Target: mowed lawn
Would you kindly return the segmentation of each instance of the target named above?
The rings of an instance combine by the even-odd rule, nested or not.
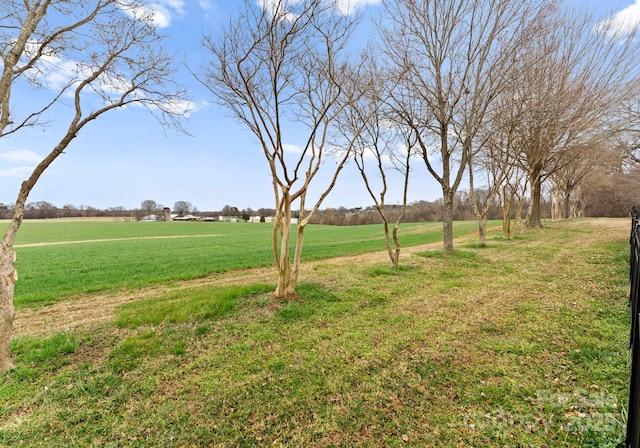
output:
[[[15,369],[0,375],[0,446],[38,447],[616,447],[624,441],[629,383],[628,220],[585,219],[551,223],[508,241],[491,231],[487,245],[480,247],[473,239],[457,243],[455,253],[446,256],[434,247],[405,250],[399,271],[390,270],[385,254],[325,259],[306,269],[295,300],[275,300],[271,294],[273,284],[204,285],[196,282],[176,288],[157,288],[151,296],[121,305],[111,317],[90,325],[45,336],[19,336],[12,341]],[[367,246],[369,229],[318,228],[335,234],[335,245]],[[309,247],[325,255],[339,249],[322,250],[322,237],[309,237]]]
[[[153,284],[204,277],[211,274],[233,270],[273,265],[274,259],[271,247],[272,225],[264,223],[174,222],[170,223],[50,221],[24,221],[16,241],[18,281],[15,294],[16,307],[46,305],[70,295],[123,288],[137,288]],[[303,259],[310,260],[385,250],[383,227],[379,225],[348,227],[309,225],[305,231]],[[441,240],[442,228],[440,223],[402,224],[400,234],[402,246],[407,247]],[[476,224],[472,222],[459,222],[453,227],[457,236],[475,231]]]

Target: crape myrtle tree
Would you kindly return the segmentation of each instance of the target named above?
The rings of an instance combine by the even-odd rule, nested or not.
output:
[[[357,22],[355,18],[339,8],[337,2],[322,0],[245,0],[243,9],[219,33],[205,37],[203,43],[210,60],[201,70],[200,80],[212,93],[219,103],[253,133],[267,161],[272,181],[276,211],[272,242],[275,260],[278,268],[278,280],[275,295],[281,297],[294,294],[299,271],[304,228],[332,188],[349,155],[349,141],[338,152],[333,133],[335,120],[349,100],[349,91],[343,87],[345,75],[349,71],[345,53],[347,42]],[[293,261],[290,256],[292,208],[295,204],[299,210]],[[325,185],[314,181],[315,203],[307,196],[313,181],[320,178],[319,172],[325,172]]]
[[[522,115],[519,107],[522,103],[514,93],[515,77],[504,84],[489,108],[477,137],[479,144],[475,145],[468,158],[469,169],[470,203],[479,223],[479,239],[481,243],[486,242],[486,229],[487,215],[493,202],[497,199],[502,210],[503,228],[503,237],[508,238],[512,237],[516,227],[511,225],[512,205],[517,201],[516,217],[520,216],[526,192],[526,171],[520,167],[517,148],[522,146],[518,129]],[[476,184],[479,179],[482,183],[480,189],[483,194],[478,194]]]
[[[515,166],[515,160],[513,156],[513,150],[508,129],[503,127],[509,123],[501,120],[500,114],[495,112],[501,110],[498,104],[482,128],[479,135],[481,143],[471,151],[468,157],[469,199],[472,209],[478,221],[479,243],[486,244],[486,236],[487,216],[496,199],[500,197],[501,191],[506,193],[505,185],[513,173]],[[504,234],[508,234],[510,222],[510,207],[508,207],[507,219],[509,219],[509,225],[503,225]],[[476,187],[478,178],[482,181],[481,188]],[[501,201],[501,206],[505,203]]]
[[[575,195],[580,189],[584,181],[593,171],[594,167],[600,164],[602,160],[606,155],[606,151],[602,144],[596,143],[583,146],[575,146],[569,149],[565,161],[560,168],[553,173],[550,178],[552,186],[552,190],[555,195],[556,204],[556,219],[578,217],[582,216],[583,208],[580,204],[581,203],[579,195]]]
[[[380,67],[372,50],[369,50],[357,71],[352,74],[353,89],[361,92],[353,102],[346,107],[340,119],[340,130],[346,136],[356,136],[352,154],[355,165],[374,204],[376,210],[383,222],[386,248],[393,268],[398,269],[401,246],[398,233],[400,225],[406,214],[410,169],[415,141],[412,130],[405,126],[398,126],[391,116],[393,110],[388,107],[389,93],[396,80],[387,76],[389,72]],[[386,199],[393,177],[399,177],[402,181],[402,202],[399,213],[395,213],[393,221],[387,208]]]
[[[470,182],[470,197],[475,193],[474,180],[477,172],[484,178],[486,192],[483,205],[479,206],[477,199],[471,199],[473,209],[479,220],[487,214],[489,202],[494,199],[498,200],[502,213],[503,238],[512,238],[515,232],[511,219],[513,205],[517,200],[516,219],[521,215],[522,209],[527,188],[526,177],[526,171],[521,168],[517,158],[517,150],[520,146],[518,128],[520,117],[518,108],[514,106],[514,102],[518,100],[510,94],[512,86],[508,86],[500,94],[492,106],[488,117],[481,129],[482,144],[472,154],[469,160],[470,164],[469,178]],[[487,234],[480,231],[480,242],[485,242]]]
[[[6,0],[0,3],[0,56],[2,60],[0,83],[0,139],[28,128],[55,121],[65,128],[60,135],[52,138],[50,151],[21,185],[14,207],[11,220],[4,234],[0,249],[0,371],[12,368],[9,346],[14,316],[14,286],[18,278],[15,268],[14,240],[22,221],[27,197],[42,174],[69,145],[85,125],[111,110],[135,103],[146,108],[164,124],[178,126],[178,116],[186,112],[183,93],[173,81],[174,68],[171,57],[163,51],[162,38],[154,27],[152,10],[136,0]],[[19,90],[22,104],[35,104],[30,111],[16,110],[13,92]],[[24,95],[32,95],[27,102]]]
[[[443,224],[444,252],[453,251],[453,225],[454,199],[463,177],[476,135],[489,106],[499,91],[509,69],[508,53],[516,40],[525,16],[535,11],[535,1],[472,0],[385,0],[388,26],[381,31],[385,53],[401,80],[395,99],[397,114],[414,132],[427,170],[441,186],[443,197]]]

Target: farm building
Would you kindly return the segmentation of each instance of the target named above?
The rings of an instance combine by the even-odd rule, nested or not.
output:
[[[190,214],[184,216],[172,215],[172,220],[175,221],[198,221],[202,219],[203,218]]]

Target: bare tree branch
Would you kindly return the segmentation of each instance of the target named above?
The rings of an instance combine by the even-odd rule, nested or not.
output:
[[[166,126],[181,129],[179,118],[188,113],[189,103],[184,92],[174,80],[175,69],[170,55],[166,54],[162,46],[163,37],[158,34],[150,14],[129,14],[125,9],[134,10],[142,5],[135,0],[35,0],[31,2],[10,0],[0,4],[0,15],[8,19],[0,29],[0,55],[3,61],[2,75],[0,79],[0,138],[48,121],[67,122],[66,129],[50,151],[22,184],[14,206],[12,219],[4,234],[0,248],[0,370],[10,368],[9,340],[13,321],[13,293],[17,275],[14,266],[13,244],[23,218],[26,201],[31,191],[45,171],[69,145],[86,125],[112,110],[135,104],[143,106]],[[29,82],[36,92],[35,99],[43,103],[21,117],[14,116],[11,105],[11,94],[16,85]],[[71,93],[72,105],[64,103]]]

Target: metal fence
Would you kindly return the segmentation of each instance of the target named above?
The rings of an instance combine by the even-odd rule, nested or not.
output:
[[[640,226],[638,218],[638,209],[634,208],[632,212],[632,223],[630,241],[630,298],[631,320],[630,346],[632,363],[631,368],[630,394],[629,398],[627,432],[626,443],[626,448],[640,448],[640,313],[639,305],[640,295]]]

